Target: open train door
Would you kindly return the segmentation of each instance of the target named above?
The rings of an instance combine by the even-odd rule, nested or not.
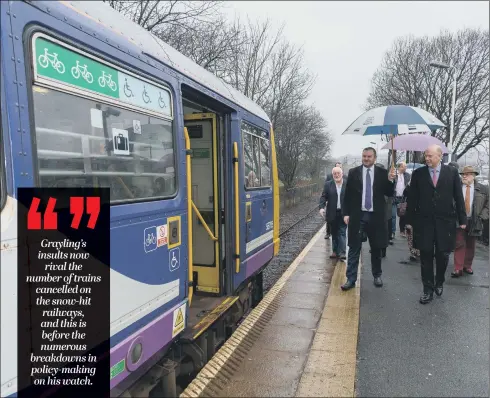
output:
[[[190,143],[191,155],[191,185],[192,213],[188,216],[192,217],[192,239],[193,277],[196,293],[206,293],[217,295],[221,294],[221,273],[220,248],[219,195],[220,189],[218,171],[217,119],[214,113],[195,113],[184,115],[184,124],[187,129]]]

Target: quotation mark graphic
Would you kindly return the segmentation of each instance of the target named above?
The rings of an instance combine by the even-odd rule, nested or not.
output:
[[[90,215],[87,225],[88,228],[93,229],[95,228],[100,212],[100,197],[70,197],[70,214],[74,214],[71,225],[72,229],[78,229],[83,215],[85,213]],[[38,211],[41,200],[38,198],[34,197],[28,212],[27,223],[27,228],[30,230],[38,230],[42,229],[47,230],[57,230],[57,214],[54,210],[57,199],[50,197],[44,213],[44,228],[42,228],[42,217],[41,212]],[[86,199],[86,209],[84,209],[84,199]]]
[[[38,230],[42,229],[41,224],[41,214],[38,209],[40,202],[39,198],[34,197],[29,208],[27,221],[28,229],[33,230]],[[44,229],[49,230],[57,230],[57,214],[53,211],[56,203],[56,199],[50,197],[44,215]]]

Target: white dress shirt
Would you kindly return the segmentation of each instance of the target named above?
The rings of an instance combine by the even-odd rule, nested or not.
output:
[[[403,194],[405,187],[404,176],[403,174],[399,174],[397,179],[396,192],[396,196],[400,197],[404,195]]]
[[[366,210],[365,206],[366,186],[366,177],[367,169],[364,165],[362,168],[362,180],[363,184],[362,195],[362,211],[366,211],[373,212],[374,206],[373,199],[373,195],[374,173],[374,165],[370,167],[369,166],[370,171],[371,185],[371,208],[370,210]]]
[[[474,184],[473,182],[470,186],[470,210],[469,214],[466,215],[469,217],[471,217],[474,198]],[[463,189],[463,196],[466,201],[466,195],[467,185],[465,184],[462,185]]]
[[[340,184],[336,183],[337,197],[337,209],[341,209],[341,191],[343,182],[341,180]]]

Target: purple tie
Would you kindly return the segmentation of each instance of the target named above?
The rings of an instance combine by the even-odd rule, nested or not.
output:
[[[370,210],[372,206],[371,199],[371,183],[370,170],[369,167],[366,171],[366,178],[365,197],[365,206],[366,210]]]

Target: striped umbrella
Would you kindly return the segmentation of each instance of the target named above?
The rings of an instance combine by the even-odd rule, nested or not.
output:
[[[341,135],[345,135],[351,134],[364,136],[369,135],[389,135],[394,136],[400,134],[412,132],[426,133],[446,126],[434,116],[420,108],[402,105],[390,105],[369,110],[364,113],[355,120]]]
[[[362,136],[375,135],[391,135],[391,148],[393,152],[393,144],[394,136],[412,131],[420,133],[427,133],[431,131],[445,126],[439,119],[422,109],[415,107],[400,105],[391,105],[372,109],[364,113],[355,120],[341,135],[353,134]],[[392,168],[394,168],[394,157],[392,157]]]

